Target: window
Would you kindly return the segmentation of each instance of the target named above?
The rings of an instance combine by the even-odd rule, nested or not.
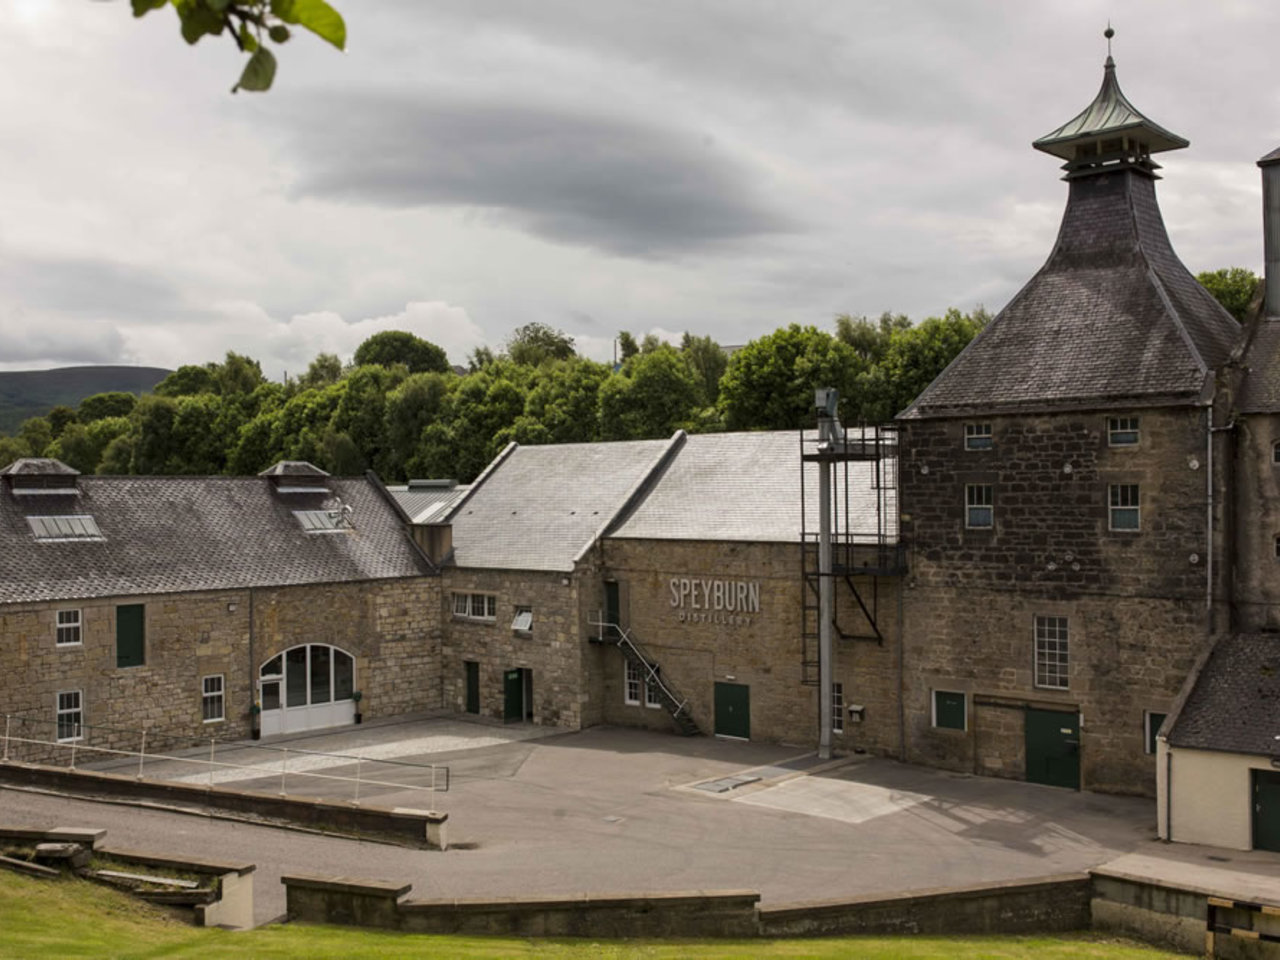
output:
[[[81,613],[80,609],[57,611],[56,620],[56,646],[63,646],[81,645],[82,641],[81,628]]]
[[[319,534],[340,533],[351,527],[349,510],[343,508],[331,510],[300,510],[294,511],[294,516],[307,534]]]
[[[517,633],[528,636],[532,636],[533,614],[532,606],[517,606],[515,609],[515,615],[511,624],[511,629]]]
[[[123,668],[145,665],[145,604],[127,604],[116,607],[116,631],[117,667]]]
[[[988,422],[979,424],[965,424],[965,450],[982,450],[991,449],[993,445],[992,426]]]
[[[64,516],[32,516],[27,518],[28,524],[36,540],[48,542],[75,541],[100,541],[105,539],[92,516],[82,515],[66,515]]]
[[[832,682],[832,732],[839,734],[844,733],[844,708],[843,685],[839,682]]]
[[[1108,421],[1108,445],[1113,447],[1134,446],[1138,445],[1140,436],[1139,429],[1139,417],[1110,417]]]
[[[640,701],[642,680],[639,666],[630,660],[626,660],[624,678],[624,703],[630,705],[639,705]]]
[[[993,525],[993,487],[989,484],[968,484],[966,488],[966,527],[972,529],[990,529]]]
[[[656,672],[653,676],[647,679],[645,683],[645,706],[649,708],[660,708],[662,704],[660,696],[660,689]]]
[[[56,720],[57,740],[61,743],[83,739],[83,719],[81,690],[60,692],[56,693]]]
[[[1113,531],[1135,531],[1140,530],[1139,484],[1111,484],[1109,488],[1109,529]]]
[[[1068,622],[1066,617],[1035,616],[1035,686],[1060,689],[1068,688]]]
[[[454,593],[453,598],[453,613],[456,618],[491,621],[496,620],[496,595],[479,593]]]
[[[1152,754],[1157,753],[1156,738],[1161,726],[1166,718],[1166,714],[1148,711],[1145,715],[1145,753]]]
[[[1274,547],[1275,557],[1280,561],[1280,536],[1274,537]]]
[[[1273,444],[1272,453],[1272,458],[1273,464],[1280,464],[1280,441]]]
[[[224,677],[220,675],[202,677],[202,718],[204,723],[220,722],[225,719],[224,704]]]
[[[933,726],[937,728],[958,730],[963,731],[967,729],[966,695],[961,692],[935,690],[933,694]]]

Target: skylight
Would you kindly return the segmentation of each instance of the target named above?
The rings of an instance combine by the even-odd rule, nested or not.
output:
[[[36,540],[41,541],[100,541],[105,539],[92,516],[84,515],[70,515],[66,516],[35,516],[26,518]]]
[[[294,515],[304,530],[309,534],[337,533],[347,529],[350,525],[349,520],[339,508],[334,510],[303,510],[293,511]]]

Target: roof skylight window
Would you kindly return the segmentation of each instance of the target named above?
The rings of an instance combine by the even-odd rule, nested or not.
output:
[[[348,508],[329,510],[299,510],[293,512],[304,531],[311,534],[340,533],[352,526]]]
[[[84,515],[69,515],[65,516],[33,516],[26,518],[36,540],[48,542],[65,541],[100,541],[105,539],[92,516]]]

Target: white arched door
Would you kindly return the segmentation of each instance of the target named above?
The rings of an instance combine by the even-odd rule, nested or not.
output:
[[[355,689],[354,658],[338,647],[316,643],[295,646],[270,659],[260,667],[259,688],[262,735],[302,731],[354,723],[356,708],[352,695]]]

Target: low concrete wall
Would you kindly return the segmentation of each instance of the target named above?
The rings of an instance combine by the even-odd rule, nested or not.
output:
[[[758,932],[756,909],[760,894],[750,891],[725,891],[599,896],[571,896],[525,899],[399,901],[411,887],[340,877],[284,876],[289,918],[301,922],[351,924],[412,932],[607,938],[656,938],[755,937]]]
[[[770,937],[816,936],[863,934],[888,935],[911,934],[938,935],[1052,933],[1085,930],[1090,926],[1090,878],[1082,873],[1044,877],[1028,881],[989,883],[963,888],[927,890],[849,900],[799,903],[759,909],[760,933]]]
[[[28,764],[0,763],[0,782],[35,787],[88,797],[167,804],[180,811],[185,807],[212,809],[262,820],[410,846],[446,848],[444,829],[448,814],[401,808],[389,809],[337,801],[243,792],[221,787],[143,780],[121,775]]]

